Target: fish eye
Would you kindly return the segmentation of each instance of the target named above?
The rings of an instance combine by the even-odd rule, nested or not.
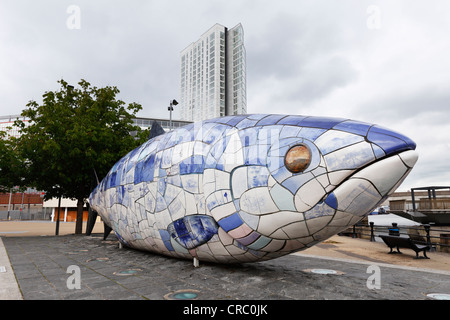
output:
[[[285,165],[288,170],[293,173],[298,173],[302,172],[307,169],[311,161],[311,153],[309,149],[306,145],[300,144],[302,145],[296,145],[289,149],[285,156]]]

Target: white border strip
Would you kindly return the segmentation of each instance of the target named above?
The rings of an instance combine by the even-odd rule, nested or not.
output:
[[[293,255],[301,257],[314,258],[325,260],[337,261],[341,262],[361,264],[368,265],[376,265],[382,267],[400,269],[404,270],[424,272],[431,273],[447,275],[450,275],[450,271],[441,270],[425,268],[421,268],[406,266],[397,265],[384,263],[380,263],[371,261],[364,261],[347,259],[322,256],[305,254],[301,253],[294,253]]]
[[[0,266],[3,266],[6,270],[6,272],[0,272],[0,284],[1,282],[0,291],[0,300],[23,300],[23,297],[19,288],[15,275],[11,266],[10,261],[7,254],[6,249],[3,244],[2,238],[0,236]]]

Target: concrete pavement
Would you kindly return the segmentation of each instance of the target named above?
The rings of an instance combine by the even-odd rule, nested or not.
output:
[[[16,280],[14,272],[11,266],[9,258],[1,238],[0,239],[0,300],[22,300],[22,295],[19,288],[18,284]]]
[[[28,300],[121,300],[125,299],[134,300],[198,299],[203,300],[251,300],[255,301],[278,300],[342,299],[357,300],[399,299],[404,300],[430,299],[426,294],[435,293],[450,294],[450,271],[399,266],[385,264],[380,261],[360,261],[330,257],[321,257],[305,254],[292,255],[264,262],[234,265],[220,265],[200,262],[200,268],[193,268],[192,261],[175,259],[127,248],[119,249],[118,242],[113,234],[104,242],[100,233],[92,236],[79,235],[19,237],[3,237],[2,239],[23,299]],[[17,298],[17,294],[13,294],[14,290],[8,291],[6,298],[11,299]],[[0,265],[7,264],[4,257]],[[1,251],[1,257],[7,256]],[[0,278],[3,287],[4,278]]]

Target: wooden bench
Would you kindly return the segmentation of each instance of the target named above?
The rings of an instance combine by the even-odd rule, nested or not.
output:
[[[416,254],[416,259],[429,259],[426,254],[426,251],[431,249],[428,245],[421,245],[414,242],[410,237],[400,236],[380,235],[380,237],[390,249],[389,254],[402,253],[399,249],[400,247],[414,250]],[[423,251],[423,257],[419,257],[419,252]],[[393,247],[397,249],[397,251],[393,251]]]

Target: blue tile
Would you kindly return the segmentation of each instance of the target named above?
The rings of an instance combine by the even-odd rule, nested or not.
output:
[[[325,201],[326,204],[332,208],[337,209],[338,205],[337,199],[334,193],[330,193],[332,194],[329,194]]]
[[[301,127],[293,126],[284,126],[280,134],[280,139],[292,137],[298,137]]]
[[[381,134],[394,137],[405,142],[409,149],[415,150],[416,146],[415,142],[413,141],[409,138],[397,132],[378,126],[374,126],[370,129],[369,134]]]
[[[368,132],[368,131],[372,125],[370,124],[365,123],[356,121],[348,120],[343,122],[342,122],[334,126],[333,129],[339,130],[364,136],[366,136]]]
[[[252,146],[243,148],[244,162],[245,165],[254,165],[259,166],[268,164],[267,163],[267,159],[268,147],[270,146],[264,145],[259,145],[257,144]]]
[[[258,143],[258,133],[260,129],[260,127],[251,127],[253,128],[243,129],[238,132],[242,145],[245,147],[252,146]]]
[[[298,124],[299,126],[326,129],[330,129],[335,126],[341,122],[345,120],[345,119],[334,118],[316,117],[308,117],[303,120]]]
[[[270,115],[266,117],[265,117],[258,122],[257,125],[260,126],[271,125],[275,124],[282,119],[286,117],[286,115]]]
[[[297,190],[303,186],[306,183],[313,179],[315,177],[309,172],[307,173],[306,173],[295,175],[289,178],[282,182],[282,186],[283,186],[287,189],[294,195],[296,194]]]
[[[191,157],[182,161],[179,165],[180,171],[180,175],[190,174],[197,173],[203,173],[203,172],[205,168],[205,158],[199,155],[195,155]]]
[[[398,136],[387,134],[388,132],[380,130],[374,130],[374,126],[369,132],[367,136],[367,140],[377,145],[382,148],[387,155],[394,154],[403,151],[410,150],[415,148],[415,143],[413,146],[409,145],[403,140]]]
[[[159,233],[164,244],[169,251],[175,251],[170,241],[170,235],[168,231],[167,230],[159,229]]]
[[[299,137],[313,141],[315,140],[321,135],[325,132],[327,131],[327,129],[309,128],[304,128],[306,127],[302,128],[300,132]]]
[[[255,250],[259,250],[261,249],[271,242],[271,239],[267,237],[263,236],[260,236],[255,242],[249,245],[248,246],[249,249]]]
[[[192,215],[177,220],[170,224],[168,228],[168,232],[173,239],[182,246],[187,249],[193,249],[205,243],[211,239],[218,231],[218,226],[212,217],[204,215]]]
[[[210,144],[214,142],[222,137],[225,131],[230,129],[230,126],[225,125],[221,124],[217,124],[214,126],[209,130],[205,130],[205,132],[202,132],[203,137],[202,140],[206,143]]]
[[[134,175],[134,184],[138,184],[142,182],[149,182],[153,181],[154,177],[154,167],[155,155],[151,154],[148,158],[141,161],[136,164]]]
[[[268,116],[268,114],[248,114],[247,117],[247,119],[254,120],[260,120]]]
[[[286,179],[293,176],[293,174],[287,170],[288,169],[284,166],[283,166],[278,169],[272,172],[271,173],[274,178],[280,183]]]
[[[266,168],[267,167],[261,166],[250,166],[246,168],[248,173],[247,175],[248,181],[248,189],[252,188],[266,186],[268,185],[268,181],[269,173]]]
[[[212,147],[210,151],[210,153],[215,159],[219,159],[221,157],[227,146],[229,141],[230,141],[230,136],[226,136],[215,143]]]
[[[254,127],[259,120],[253,120],[246,118],[245,118],[242,120],[234,126],[238,129],[246,129],[244,128]]]
[[[286,117],[277,122],[281,125],[281,124],[294,125],[294,126],[299,124],[299,123],[307,117],[304,116],[292,115],[287,117]]]
[[[380,147],[375,144],[372,144],[372,148],[376,158],[378,159],[382,158],[386,156],[386,154]]]
[[[238,213],[234,213],[234,214],[225,218],[221,219],[218,223],[221,228],[225,231],[227,232],[236,228],[242,225],[244,223],[243,222]]]
[[[131,159],[135,156],[141,151],[141,148],[139,147],[132,151],[123,158]],[[132,161],[128,161],[126,172],[127,170],[127,172],[134,166],[134,162]],[[114,167],[113,168],[114,170]]]
[[[245,119],[246,119],[246,115],[241,115],[243,116],[232,116],[230,120],[226,122],[228,123],[227,124],[231,126],[235,126],[240,122]]]
[[[247,246],[256,241],[260,236],[260,234],[254,231],[245,237],[238,239],[237,240],[237,241],[246,246]]]

